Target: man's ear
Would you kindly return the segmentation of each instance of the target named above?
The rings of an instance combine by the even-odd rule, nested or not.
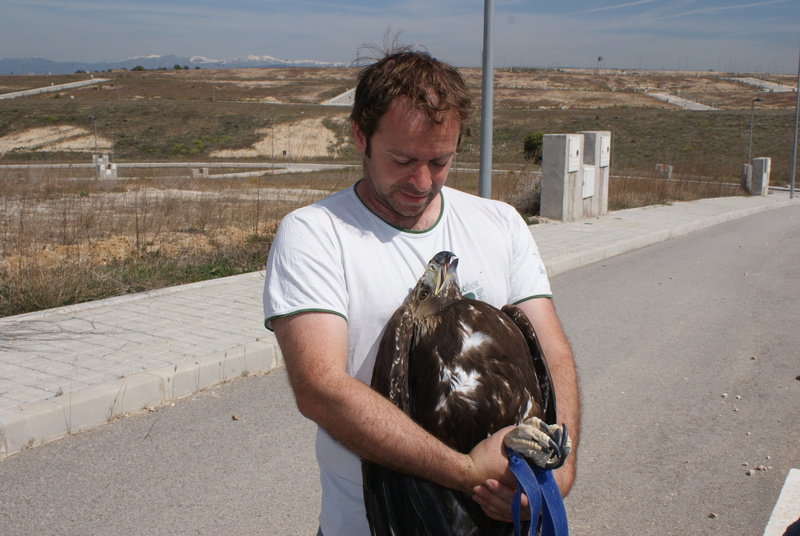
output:
[[[352,121],[352,128],[353,132],[354,144],[357,150],[363,154],[366,154],[367,147],[368,145],[367,138],[363,131],[359,127],[355,121]]]

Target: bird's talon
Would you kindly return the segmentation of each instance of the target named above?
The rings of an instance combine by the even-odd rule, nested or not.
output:
[[[540,467],[547,469],[556,469],[563,464],[571,449],[571,443],[565,425],[549,425],[535,417],[523,423],[507,434],[505,441],[506,446],[519,453]]]

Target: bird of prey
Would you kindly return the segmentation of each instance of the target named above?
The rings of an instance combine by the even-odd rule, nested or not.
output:
[[[556,425],[555,395],[545,359],[533,328],[524,313],[515,306],[507,305],[500,310],[484,302],[462,297],[456,277],[458,258],[451,252],[443,251],[434,256],[416,285],[389,321],[379,347],[371,385],[430,433],[455,450],[466,453],[493,432],[510,425],[518,425],[505,440],[506,444],[541,468],[555,468],[561,466],[571,447],[564,427]],[[463,535],[486,536],[514,534],[514,525],[492,520],[469,495],[362,460],[362,470],[366,510],[373,535]]]

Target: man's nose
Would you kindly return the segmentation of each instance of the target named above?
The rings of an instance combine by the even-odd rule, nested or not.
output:
[[[424,191],[429,189],[433,182],[433,176],[434,172],[432,171],[430,162],[421,162],[413,171],[410,178],[412,183],[419,191]]]

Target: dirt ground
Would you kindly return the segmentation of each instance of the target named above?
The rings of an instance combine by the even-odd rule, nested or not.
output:
[[[348,107],[332,108],[325,114],[313,114],[306,105],[320,104],[352,88],[357,74],[354,68],[331,69],[254,69],[171,71],[108,74],[113,81],[94,88],[70,90],[47,102],[57,105],[109,101],[194,101],[226,105],[232,103],[263,103],[294,111],[269,127],[256,130],[258,140],[248,146],[211,151],[208,156],[214,159],[256,159],[285,161],[284,151],[296,160],[335,157],[349,142]],[[666,110],[675,107],[650,96],[649,92],[663,92],[710,104],[721,109],[749,109],[755,95],[764,96],[758,108],[789,108],[794,106],[794,94],[758,93],[752,88],[728,79],[723,73],[657,72],[643,71],[498,69],[495,73],[495,107],[508,109],[523,108],[540,110],[639,108]],[[84,126],[62,124],[40,125],[49,121],[44,116],[36,127],[5,131],[0,138],[0,155],[17,152],[90,154],[95,151],[111,152],[112,141]],[[103,264],[130,258],[143,252],[130,232],[109,230],[78,245],[49,245],[44,231],[41,241],[31,238],[38,250],[35,255],[43,264],[56,265],[68,258],[84,258],[91,263]],[[145,250],[170,257],[205,251],[221,244],[243,239],[242,230],[250,223],[205,227],[195,222],[176,226],[202,228],[205,232],[175,233],[164,230],[156,236],[150,236]],[[49,210],[47,201],[35,208],[60,214],[63,221],[73,219],[85,228],[83,210],[94,219],[98,213],[120,213],[131,209],[121,201],[116,205],[110,201],[111,195],[92,192],[89,197],[90,205],[67,205],[59,198]],[[0,93],[73,81],[75,76],[33,77],[0,77]],[[480,103],[481,69],[461,69],[476,101]],[[793,77],[769,75],[762,78],[793,86]],[[13,266],[15,259],[4,246],[5,267]],[[192,193],[199,199],[185,205],[203,208],[202,194]],[[13,202],[6,201],[7,217],[14,217]],[[55,221],[44,226],[51,230],[62,224]],[[242,206],[253,206],[253,200],[246,200]],[[37,204],[31,198],[27,211]],[[152,206],[155,215],[165,211]],[[173,204],[183,196],[173,195]],[[105,226],[95,222],[96,229]],[[208,195],[225,196],[217,192]]]
[[[302,159],[334,157],[338,149],[336,133],[322,123],[322,119],[308,119],[289,124],[281,124],[276,127],[257,131],[265,137],[249,148],[216,151],[209,154],[213,158],[251,158],[256,157],[269,158],[275,153],[277,160],[282,160],[281,152],[285,150],[295,158]],[[63,152],[92,153],[96,150],[93,134],[80,127],[58,125],[60,126],[40,127],[0,137],[0,156],[13,151],[46,152]],[[96,148],[100,153],[112,151],[112,142],[98,135]],[[344,128],[346,115],[344,111],[338,122]]]
[[[64,194],[45,198],[14,196],[5,199],[2,205],[4,216],[0,230],[0,273],[14,273],[19,266],[32,263],[42,268],[54,269],[72,264],[98,266],[135,260],[143,255],[153,255],[170,259],[196,257],[240,246],[256,232],[263,233],[276,224],[279,214],[271,214],[274,206],[302,206],[330,194],[329,190],[308,188],[238,188],[234,190],[222,187],[215,190],[138,188],[126,191],[92,192],[84,195]]]
[[[732,74],[697,72],[542,69],[516,69],[495,70],[495,108],[561,109],[647,108],[668,109],[675,107],[650,96],[651,92],[667,93],[722,109],[750,108],[755,94],[760,96],[759,109],[794,107],[793,93],[758,93],[753,88],[731,80]],[[65,91],[58,97],[72,102],[105,100],[156,101],[160,99],[209,100],[217,102],[255,102],[291,105],[304,104],[319,104],[353,87],[357,72],[354,68],[313,69],[247,69],[144,72],[109,74],[113,81],[98,87]],[[284,150],[296,159],[334,157],[339,150],[349,108],[344,108],[327,126],[319,119],[301,119],[284,122],[256,132],[261,139],[248,147],[220,150],[210,153],[211,158],[282,158]],[[9,132],[0,137],[0,156],[13,152],[67,152],[90,153],[95,149],[94,135],[87,128],[59,124]],[[0,77],[0,91],[25,89],[75,80],[69,76],[56,77],[32,76],[28,77]],[[480,97],[481,69],[461,69],[477,103]],[[761,75],[763,79],[794,86],[796,82],[788,75]],[[113,143],[108,139],[98,135],[96,142],[98,151],[110,151]]]
[[[55,126],[34,128],[21,132],[9,134],[0,138],[0,157],[5,153],[14,151],[53,152],[75,152],[92,153],[95,148],[95,140],[92,133],[82,128],[72,126],[61,125]],[[108,151],[111,147],[111,141],[99,136],[97,140],[97,150],[102,151]]]
[[[245,149],[223,150],[212,152],[210,156],[214,158],[250,158],[275,156],[278,160],[282,160],[284,150],[294,158],[303,159],[326,157],[334,157],[341,146],[337,145],[337,136],[333,131],[324,125],[322,119],[309,119],[290,124],[282,124],[271,128],[261,129],[257,132],[265,137],[250,147]],[[344,128],[346,121],[344,112],[342,117],[337,120],[337,124]]]

